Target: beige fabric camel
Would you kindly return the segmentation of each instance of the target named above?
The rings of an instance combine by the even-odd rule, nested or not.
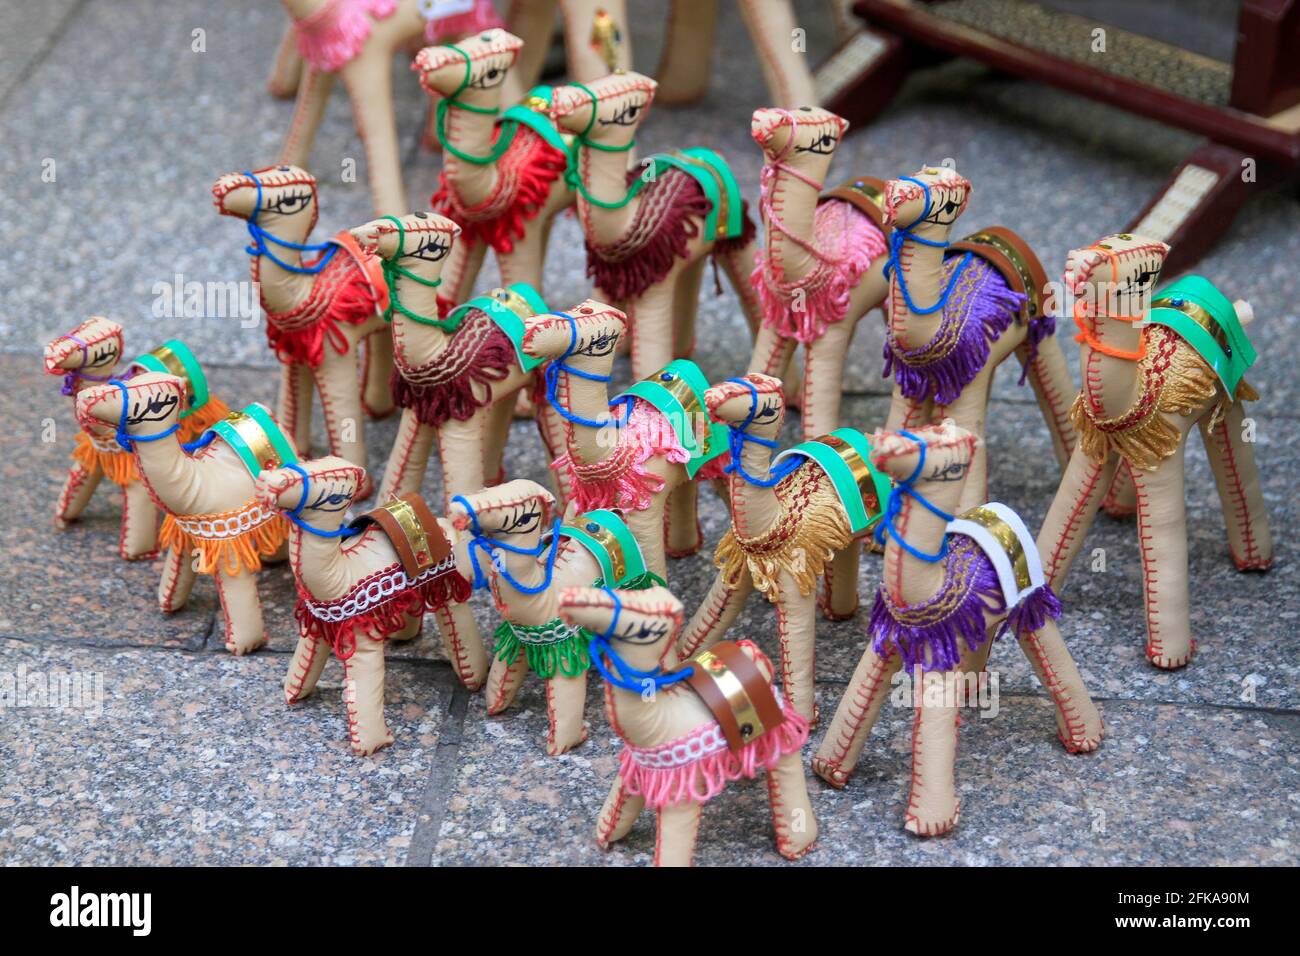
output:
[[[1054,620],[1062,612],[1059,602],[1042,576],[1032,538],[1013,511],[994,502],[957,514],[979,438],[949,422],[907,433],[877,433],[873,438],[876,464],[898,481],[882,524],[886,535],[884,579],[872,613],[869,644],[852,677],[812,766],[815,772],[834,787],[844,787],[901,667],[913,683],[912,782],[904,829],[922,836],[939,836],[955,827],[961,814],[953,775],[961,705],[972,703],[994,639],[1007,629],[1015,635],[1055,707],[1059,738],[1070,753],[1089,752],[1099,747],[1104,731],[1101,716],[1088,693]]]
[[[812,848],[819,831],[808,798],[800,750],[808,735],[808,723],[772,692],[772,663],[748,640],[706,651],[669,674],[664,671],[676,664],[674,644],[682,619],[682,604],[665,588],[619,590],[569,587],[560,592],[560,615],[568,622],[593,634],[592,654],[606,679],[606,709],[609,721],[625,744],[618,774],[600,814],[596,837],[604,849],[627,835],[644,807],[656,812],[655,866],[690,866],[704,804],[718,795],[729,781],[754,777],[765,770],[778,852],[787,859],[798,859]],[[691,670],[688,687],[679,679]]]
[[[277,417],[301,450],[309,449],[312,386],[320,396],[331,452],[365,468],[366,456],[363,426],[363,385],[358,383],[358,345],[367,336],[386,332],[382,316],[387,304],[387,291],[379,262],[344,230],[325,243],[305,245],[318,217],[316,179],[297,166],[280,166],[221,176],[212,187],[218,212],[247,221],[252,241],[252,280],[259,284],[269,343],[282,365]],[[303,251],[318,254],[304,262]],[[371,494],[368,482],[361,496]],[[383,391],[390,392],[387,379]]]
[[[564,451],[551,465],[579,511],[618,507],[625,512],[626,520],[644,551],[647,568],[667,580],[666,554],[681,556],[698,550],[702,540],[696,509],[697,484],[691,479],[720,480],[726,443],[707,427],[700,398],[707,383],[693,362],[678,360],[644,379],[611,406],[608,386],[617,347],[627,319],[621,311],[589,299],[566,313],[538,315],[527,321],[523,346],[526,354],[548,361],[546,400],[537,404],[563,419]]]
[[[1102,498],[1122,464],[1135,481],[1147,627],[1146,656],[1155,666],[1168,669],[1186,665],[1197,649],[1190,628],[1185,493],[1185,451],[1192,426],[1200,429],[1220,495],[1232,559],[1240,570],[1266,570],[1273,562],[1273,545],[1251,441],[1247,439],[1244,403],[1259,397],[1243,378],[1231,393],[1189,340],[1166,325],[1143,326],[1168,247],[1159,241],[1118,233],[1068,255],[1064,284],[1076,297],[1076,316],[1080,329],[1083,386],[1071,411],[1080,439],[1037,540],[1049,580],[1059,589],[1082,546]],[[1211,301],[1162,301],[1185,312],[1216,341],[1232,344],[1223,329],[1251,318],[1245,303],[1234,306],[1215,291],[1221,305],[1218,325],[1210,312]],[[1238,356],[1249,349],[1249,342],[1237,342]]]
[[[989,392],[995,368],[1014,353],[1032,386],[1049,429],[1058,461],[1063,469],[1076,438],[1068,416],[1068,401],[1075,388],[1055,333],[1054,307],[1042,267],[1028,246],[1011,231],[998,227],[986,228],[955,244],[948,241],[953,224],[966,208],[972,185],[949,167],[926,167],[909,177],[888,181],[885,191],[885,225],[890,228],[891,262],[884,375],[895,379],[887,428],[895,431],[952,417],[960,427],[982,437],[985,431]],[[976,447],[962,508],[971,507],[987,499],[987,453],[982,442]]]
[[[729,426],[733,436],[730,484],[732,525],[715,549],[714,562],[720,569],[705,599],[685,629],[682,641],[682,655],[689,655],[721,638],[737,617],[752,591],[758,588],[776,608],[781,658],[781,682],[785,699],[814,724],[817,720],[814,679],[817,582],[825,578],[824,607],[833,618],[832,605],[851,615],[857,604],[857,540],[867,533],[871,517],[880,513],[882,485],[873,482],[858,447],[845,443],[847,428],[823,439],[837,455],[842,452],[856,501],[844,498],[834,476],[818,461],[806,462],[793,470],[771,475],[773,449],[783,421],[785,404],[780,379],[755,373],[711,387],[704,397],[710,417]],[[863,514],[856,521],[849,513],[850,507]]]
[[[213,574],[225,618],[225,647],[236,655],[248,654],[266,642],[255,576],[265,560],[283,556],[287,530],[283,519],[266,509],[254,498],[254,481],[259,469],[296,458],[290,437],[279,429],[262,406],[252,405],[232,415],[209,432],[210,440],[191,455],[182,449],[177,432],[186,388],[181,378],[149,371],[124,382],[88,387],[77,395],[77,418],[90,436],[109,440],[115,435],[132,449],[140,479],[155,503],[167,512],[158,541],[167,549],[159,592],[159,605],[166,614],[179,610],[187,602],[196,573]]]
[[[448,512],[461,532],[468,535],[484,585],[490,583],[493,598],[504,620],[498,630],[486,692],[487,713],[494,716],[510,708],[529,670],[546,681],[546,700],[549,728],[545,749],[552,757],[579,746],[587,739],[588,731],[584,718],[589,633],[566,625],[558,616],[558,599],[563,587],[614,584],[623,587],[644,587],[662,580],[646,573],[639,547],[619,515],[609,510],[571,516],[563,525],[551,520],[552,496],[534,481],[518,480],[457,499]]]
[[[391,451],[380,491],[380,499],[420,489],[432,448],[437,443],[446,499],[504,479],[502,458],[517,394],[535,381],[531,365],[516,343],[523,335],[523,322],[544,306],[534,291],[521,284],[491,291],[441,317],[437,293],[445,266],[461,231],[453,221],[434,213],[418,212],[403,216],[379,218],[352,230],[352,237],[367,253],[377,255],[387,276],[395,365],[392,390],[403,413],[398,435]],[[549,410],[541,409],[538,416],[544,441],[559,443],[562,433]]]
[[[257,481],[256,498],[264,509],[281,512],[289,519],[289,554],[298,592],[295,614],[299,624],[299,637],[284,685],[286,703],[296,705],[314,692],[331,650],[344,664],[344,694],[352,751],[362,757],[394,743],[383,714],[385,677],[384,642],[418,637],[425,610],[435,613],[446,653],[462,681],[475,690],[486,672],[486,655],[466,602],[471,594],[468,557],[451,522],[435,518],[418,494],[389,502],[344,529],[344,518],[364,478],[359,467],[334,456],[264,472]]]
[[[637,73],[617,73],[583,86],[564,86],[553,90],[551,114],[561,128],[577,138],[568,178],[578,191],[577,212],[587,243],[588,270],[600,298],[622,309],[629,318],[633,378],[642,378],[693,351],[697,306],[705,267],[710,257],[723,269],[740,298],[751,329],[757,328],[758,306],[747,281],[755,255],[755,230],[726,162],[710,150],[691,150],[649,157],[629,172],[628,153],[654,96],[655,82]]]
[[[764,315],[748,370],[785,379],[795,347],[802,344],[805,350],[802,389],[802,432],[806,439],[838,428],[844,366],[858,320],[883,303],[889,286],[884,277],[886,242],[882,226],[883,182],[863,176],[827,193],[820,192],[835,150],[849,123],[820,107],[796,109],[762,108],[753,113],[750,132],[764,153],[760,206],[765,228],[764,246],[758,255],[751,279]]]
[[[568,149],[548,115],[549,101],[540,94],[502,115],[505,85],[524,42],[503,30],[490,30],[454,45],[432,46],[421,51],[413,65],[425,89],[438,97],[436,132],[445,149],[439,188],[431,200],[431,209],[458,222],[462,231],[444,273],[444,298],[455,304],[469,298],[488,248],[495,253],[504,286],[524,281],[541,291],[545,255],[554,216],[573,205],[574,194],[564,181]]]

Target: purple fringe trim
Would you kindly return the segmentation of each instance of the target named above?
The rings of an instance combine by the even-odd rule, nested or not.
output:
[[[1039,631],[1049,619],[1056,620],[1064,611],[1059,599],[1049,584],[1045,584],[1026,595],[1010,613],[997,635],[1009,630],[1018,638]]]
[[[883,352],[885,363],[882,377],[894,377],[903,395],[914,400],[930,398],[942,405],[951,404],[987,364],[991,344],[1007,329],[1026,301],[1026,296],[1011,289],[997,269],[983,259],[973,256],[965,271],[974,271],[974,278],[963,274],[943,311],[940,333],[957,324],[957,342],[946,356],[929,364],[911,365],[910,360],[924,357],[931,343],[910,350],[898,348],[887,334]],[[943,282],[945,286],[962,257],[954,256],[945,261]],[[1045,328],[1038,333],[1039,340],[1050,332]]]

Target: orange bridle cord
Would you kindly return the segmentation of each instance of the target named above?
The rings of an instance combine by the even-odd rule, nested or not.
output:
[[[1095,326],[1087,323],[1086,301],[1080,299],[1074,303],[1073,316],[1079,331],[1074,337],[1074,341],[1086,344],[1092,349],[1102,354],[1124,360],[1139,361],[1146,355],[1146,335],[1140,332],[1139,348],[1132,352],[1121,350],[1105,344],[1096,338]],[[1118,258],[1113,251],[1097,245],[1088,248],[1101,252],[1109,258],[1112,270],[1112,285],[1118,285]],[[1142,315],[1110,315],[1106,318],[1127,322],[1141,322],[1146,317]]]

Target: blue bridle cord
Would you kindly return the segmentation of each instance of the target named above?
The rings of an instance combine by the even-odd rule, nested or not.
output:
[[[609,626],[602,634],[592,634],[589,644],[589,655],[593,665],[606,681],[619,688],[639,693],[644,692],[647,682],[657,689],[673,685],[689,678],[693,672],[691,667],[669,674],[657,669],[644,671],[634,668],[621,658],[613,649],[610,640],[619,638],[614,634],[622,609],[621,599],[612,588],[605,587],[601,589],[610,596],[614,603],[614,613]],[[608,667],[603,660],[607,656],[613,665]]]
[[[562,519],[557,517],[554,522],[549,543],[542,541],[534,548],[525,548],[498,541],[485,535],[482,531],[475,511],[464,495],[456,495],[451,500],[464,508],[471,524],[472,536],[468,550],[474,573],[474,588],[478,590],[487,586],[490,580],[481,568],[476,549],[484,551],[495,569],[515,590],[525,594],[537,594],[550,587],[559,545]],[[493,551],[500,550],[524,556],[537,557],[549,548],[544,578],[541,584],[534,586],[523,585],[514,578],[502,562],[497,561]]]
[[[364,528],[343,526],[333,530],[325,530],[314,527],[300,516],[305,506],[309,496],[309,487],[310,479],[308,473],[300,464],[289,462],[281,466],[300,474],[303,484],[302,495],[298,503],[292,510],[285,512],[285,516],[295,525],[302,530],[319,537],[326,538],[346,538],[354,536],[363,532]]]
[[[932,554],[920,551],[908,543],[895,528],[893,522],[902,510],[903,495],[908,495],[920,503],[937,516],[951,522],[953,516],[932,504],[913,488],[913,484],[921,474],[926,458],[926,446],[923,440],[911,432],[900,430],[898,434],[917,443],[919,450],[919,460],[912,474],[906,479],[896,483],[890,494],[885,511],[875,533],[875,540],[883,546],[886,536],[891,538],[911,556],[928,563],[935,563],[944,559],[947,554],[947,537],[946,533],[939,551]]]
[[[247,176],[255,183],[257,190],[256,206],[247,222],[247,228],[253,242],[244,249],[251,256],[265,256],[282,268],[292,272],[303,274],[317,274],[325,268],[339,248],[338,243],[330,242],[311,244],[300,244],[280,239],[258,225],[257,218],[262,209],[263,189],[261,182],[252,172],[245,171],[241,174]],[[276,256],[267,246],[268,241],[283,248],[299,251],[326,253],[316,262],[310,266],[293,265],[285,262]]]
[[[961,274],[974,254],[968,251],[955,269],[946,288],[933,306],[922,308],[915,305],[907,288],[900,262],[900,254],[905,240],[911,240],[919,244],[935,248],[946,248],[951,244],[947,241],[928,240],[913,233],[910,226],[903,226],[895,224],[890,235],[890,245],[888,261],[883,271],[884,276],[888,279],[892,273],[896,273],[899,290],[908,309],[916,315],[932,314],[944,308]],[[931,197],[928,184],[914,177],[904,176],[900,180],[914,182],[924,190],[925,206],[923,213],[912,225],[922,222],[928,217],[931,209]]]
[[[569,313],[553,311],[548,314],[567,319],[571,337],[569,346],[561,356],[549,362],[545,370],[546,396],[548,402],[562,418],[572,423],[598,428],[612,424],[616,427],[624,427],[629,421],[635,398],[629,395],[622,402],[626,409],[622,421],[611,415],[604,420],[589,419],[573,413],[558,400],[557,393],[560,372],[563,372],[590,381],[608,383],[613,376],[596,374],[567,365],[564,361],[575,353],[578,343],[577,323],[575,318]]]
[[[742,479],[751,485],[764,488],[773,487],[803,464],[806,459],[801,456],[793,456],[783,460],[776,469],[769,469],[769,478],[757,478],[744,471],[742,456],[746,443],[755,443],[773,450],[779,447],[778,442],[749,435],[747,431],[757,413],[758,407],[758,392],[753,383],[743,378],[729,378],[728,382],[744,385],[749,389],[751,398],[750,410],[745,420],[738,425],[729,426],[728,437],[731,461],[723,468],[724,472],[739,474]]]

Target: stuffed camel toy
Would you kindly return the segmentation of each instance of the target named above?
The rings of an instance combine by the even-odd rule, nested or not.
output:
[[[345,525],[344,517],[364,479],[359,467],[334,456],[266,471],[257,480],[256,497],[263,509],[280,512],[289,522],[289,556],[297,587],[296,617],[300,634],[284,685],[286,704],[295,705],[313,693],[332,649],[344,668],[344,696],[353,753],[364,757],[394,742],[383,715],[385,641],[418,637],[425,611],[434,612],[448,657],[463,683],[476,690],[486,670],[486,656],[467,601],[471,594],[469,561],[459,535],[447,520],[436,518],[418,493],[391,500]]]
[[[696,514],[696,480],[720,480],[727,447],[724,433],[705,419],[703,397],[709,383],[690,360],[679,359],[634,384],[628,391],[611,400],[608,392],[615,352],[627,320],[621,311],[590,299],[566,313],[540,314],[525,322],[524,351],[539,361],[546,360],[546,401],[537,403],[564,419],[564,451],[551,465],[579,511],[618,507],[644,551],[647,568],[667,580],[666,552],[678,557],[698,550],[702,537]]]
[[[1021,382],[1030,381],[1049,429],[1058,463],[1064,468],[1075,440],[1066,405],[1075,388],[1058,341],[1045,272],[1034,253],[1013,231],[993,226],[953,243],[948,238],[953,224],[967,206],[972,185],[949,167],[926,167],[912,176],[888,181],[884,192],[885,227],[890,228],[888,318],[884,351],[884,376],[895,379],[887,428],[896,431],[952,417],[958,425],[978,436],[984,436],[990,387],[995,368],[1014,352],[1022,366]],[[987,498],[987,459],[983,442],[976,446],[961,508],[973,507]]]
[[[527,480],[516,480],[494,488],[456,498],[448,512],[461,532],[470,535],[469,547],[477,586],[488,587],[504,620],[498,628],[486,693],[487,714],[496,715],[510,708],[529,670],[545,681],[548,721],[547,754],[555,756],[581,745],[589,734],[584,720],[589,633],[570,626],[558,617],[558,595],[565,586],[614,586],[636,590],[663,582],[646,569],[639,545],[620,516],[612,510],[598,510],[553,522],[550,517],[554,499],[544,488]]]
[[[105,440],[79,430],[71,468],[56,506],[55,523],[61,529],[80,516],[103,477],[121,488],[123,507],[118,553],[126,560],[153,558],[157,552],[158,512],[144,485],[140,483],[133,456],[114,440]],[[123,351],[122,326],[104,317],[94,317],[46,345],[43,353],[47,373],[64,375],[63,394],[74,399],[88,386],[112,380]],[[126,377],[137,370],[165,372],[176,375],[186,386],[177,435],[182,442],[194,440],[210,426],[230,414],[224,402],[210,393],[201,365],[183,342],[171,340],[132,361],[126,370]]]
[[[1205,279],[1188,275],[1152,295],[1168,249],[1162,242],[1119,233],[1068,255],[1064,285],[1076,298],[1075,316],[1079,329],[1083,386],[1070,412],[1080,438],[1037,540],[1048,579],[1060,589],[1118,468],[1126,466],[1135,484],[1147,628],[1146,656],[1155,666],[1167,669],[1185,666],[1197,650],[1190,628],[1185,491],[1185,452],[1191,428],[1198,425],[1219,491],[1232,560],[1239,570],[1267,570],[1273,562],[1273,545],[1251,441],[1246,434],[1244,402],[1259,398],[1243,377],[1256,355],[1241,325],[1252,316],[1247,303],[1234,304]]]
[[[282,365],[277,418],[305,455],[309,449],[312,387],[319,393],[331,452],[365,468],[366,458],[362,416],[364,383],[358,384],[358,345],[366,337],[386,330],[383,315],[388,306],[388,294],[380,261],[344,230],[325,243],[306,244],[318,217],[316,179],[297,166],[280,166],[221,176],[213,186],[214,204],[221,214],[245,220],[252,242],[245,250],[251,255],[252,280],[259,285],[269,344]],[[361,497],[368,497],[371,491],[368,477]],[[385,379],[382,393],[389,395],[389,381]],[[316,253],[304,263],[302,252]]]
[[[805,107],[793,110],[766,108],[754,111],[750,132],[764,152],[765,162],[760,181],[760,210],[766,231],[750,280],[762,308],[762,321],[748,370],[786,379],[794,349],[802,343],[805,351],[801,397],[801,428],[805,439],[839,428],[843,373],[856,324],[866,313],[883,304],[888,288],[883,272],[887,261],[883,214],[883,182],[864,176],[825,193],[820,192],[835,150],[849,123],[822,108]]]
[[[488,248],[495,253],[504,286],[523,281],[541,290],[545,255],[554,216],[573,205],[574,194],[565,181],[569,146],[549,116],[549,91],[539,87],[523,102],[502,112],[504,84],[523,46],[521,39],[503,30],[490,30],[457,44],[429,47],[421,51],[413,65],[425,89],[438,97],[436,134],[444,149],[444,165],[429,208],[459,223],[462,233],[444,271],[444,299],[457,304],[470,296]]]
[[[419,490],[434,443],[438,445],[446,499],[503,479],[502,457],[516,398],[523,388],[532,389],[537,362],[522,349],[524,322],[547,307],[535,290],[523,283],[477,296],[440,317],[436,291],[460,230],[453,221],[433,213],[419,212],[399,217],[381,217],[352,230],[352,238],[368,254],[377,256],[386,277],[395,364],[392,391],[402,412],[401,426],[389,456],[379,500]],[[547,408],[538,409],[541,434],[550,451],[563,438],[557,417]]]
[[[116,380],[84,389],[77,397],[76,414],[84,430],[101,440],[114,439],[133,454],[141,481],[156,505],[166,512],[158,542],[167,550],[159,591],[159,605],[166,614],[179,610],[187,602],[197,572],[214,576],[225,619],[225,647],[235,655],[247,654],[267,642],[255,578],[264,560],[283,557],[287,522],[258,502],[254,495],[254,481],[262,469],[297,460],[292,441],[263,407],[255,403],[217,423],[198,441],[183,448],[178,433],[186,386],[181,379],[161,372],[143,372],[126,381]]]
[[[958,512],[979,438],[949,422],[908,432],[874,434],[874,464],[896,480],[888,505],[876,533],[885,543],[884,580],[875,600],[869,631],[871,637],[812,765],[815,772],[834,787],[844,787],[900,668],[919,684],[913,688],[912,785],[903,828],[920,836],[937,836],[955,828],[960,815],[953,772],[960,716],[958,692],[974,686],[985,669],[993,641],[1007,631],[1013,633],[1055,706],[1059,738],[1071,754],[1096,750],[1103,737],[1102,722],[1055,623],[1063,609],[1043,573],[1033,539],[1014,511],[997,502]]]
[[[682,605],[665,587],[625,590],[566,587],[559,596],[560,615],[567,623],[590,632],[592,661],[605,679],[606,716],[624,744],[618,775],[603,806],[597,827],[597,843],[604,849],[627,835],[643,808],[649,806],[656,814],[655,866],[690,866],[704,804],[720,794],[728,782],[757,776],[765,768],[778,852],[787,859],[797,859],[812,849],[818,830],[808,798],[800,752],[809,735],[808,723],[773,692],[771,662],[750,641],[725,642],[678,666],[674,642],[682,621]]]
[[[639,379],[692,352],[699,293],[705,267],[710,258],[725,271],[740,300],[751,329],[757,329],[758,305],[746,281],[754,262],[756,231],[731,171],[716,152],[700,148],[649,156],[630,170],[627,155],[654,96],[655,81],[636,73],[619,73],[582,85],[562,86],[552,92],[551,115],[561,129],[575,136],[567,178],[577,191],[577,213],[586,241],[588,272],[600,298],[628,314],[633,378]]]
[[[704,399],[710,417],[728,427],[731,460],[729,464],[732,524],[715,549],[714,562],[719,569],[711,588],[683,634],[682,654],[689,655],[716,642],[736,619],[752,591],[758,589],[776,606],[784,698],[811,723],[817,720],[814,682],[816,597],[817,579],[825,577],[824,609],[833,617],[851,615],[857,604],[856,540],[864,537],[879,516],[889,493],[889,481],[872,465],[870,444],[863,434],[848,427],[798,445],[772,459],[785,412],[780,379],[754,373],[709,388]],[[831,610],[832,606],[848,610],[842,615]]]

